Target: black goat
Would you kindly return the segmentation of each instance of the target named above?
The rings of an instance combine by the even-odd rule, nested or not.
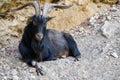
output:
[[[76,59],[81,55],[79,51],[78,50],[76,43],[71,35],[67,33],[56,31],[57,30],[46,29],[46,24],[51,18],[46,16],[48,9],[52,7],[61,8],[68,8],[72,6],[70,5],[68,6],[55,4],[45,3],[42,13],[41,14],[39,2],[35,1],[33,2],[29,2],[22,6],[16,9],[10,9],[10,11],[14,11],[19,10],[27,6],[31,5],[35,8],[36,14],[29,19],[28,18],[28,23],[24,30],[24,31],[21,42],[20,41],[19,48],[20,53],[22,56],[24,61],[29,65],[35,67],[38,75],[40,74],[38,73],[42,74],[41,69],[38,67],[37,62],[38,61],[47,61],[54,60],[63,56],[72,56],[76,58]]]

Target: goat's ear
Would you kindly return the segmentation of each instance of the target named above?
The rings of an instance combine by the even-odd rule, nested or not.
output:
[[[55,16],[53,17],[47,17],[47,21],[49,21],[54,18],[55,18]]]
[[[33,22],[32,18],[30,18],[27,20],[27,24],[31,23],[32,22]]]

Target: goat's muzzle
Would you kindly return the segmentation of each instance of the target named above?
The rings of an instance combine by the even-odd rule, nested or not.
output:
[[[43,37],[43,34],[41,33],[37,33],[36,35],[35,33],[35,38],[37,41],[41,41]]]

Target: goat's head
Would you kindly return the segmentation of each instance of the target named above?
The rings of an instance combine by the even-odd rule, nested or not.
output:
[[[71,7],[73,5],[62,5],[50,3],[46,3],[45,2],[44,7],[41,11],[39,1],[32,1],[34,2],[29,2],[18,8],[14,9],[10,9],[9,11],[14,11],[19,10],[27,6],[32,5],[35,9],[36,14],[30,18],[28,20],[28,25],[31,25],[33,29],[32,28],[34,36],[34,37],[37,41],[41,41],[43,38],[46,32],[46,25],[47,21],[48,21],[54,17],[48,17],[47,14],[49,8],[54,7],[63,9]]]
[[[45,34],[46,30],[46,18],[41,16],[42,15],[36,15],[32,16],[29,20],[28,18],[28,25],[32,26],[32,30],[33,36],[37,41],[41,41],[43,38]]]

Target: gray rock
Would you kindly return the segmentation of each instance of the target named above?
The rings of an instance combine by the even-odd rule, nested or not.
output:
[[[14,77],[13,75],[13,80],[19,80],[19,78],[16,74]]]
[[[14,68],[12,71],[11,69],[11,74],[14,75],[18,74],[18,73]]]
[[[108,17],[107,15],[107,19],[110,20],[113,18],[109,15]]]
[[[36,77],[33,75],[31,75],[31,79],[34,80],[35,80]]]
[[[119,28],[120,30],[120,25],[119,27],[120,24],[119,23],[115,21],[113,22],[109,21],[105,21],[105,23],[101,28],[102,33],[105,37],[109,38],[113,38],[117,35],[114,34],[119,33],[118,30]],[[117,32],[116,33],[116,31],[117,31]]]
[[[113,58],[118,58],[118,54],[114,52],[115,53],[111,53],[111,56],[115,57]]]

